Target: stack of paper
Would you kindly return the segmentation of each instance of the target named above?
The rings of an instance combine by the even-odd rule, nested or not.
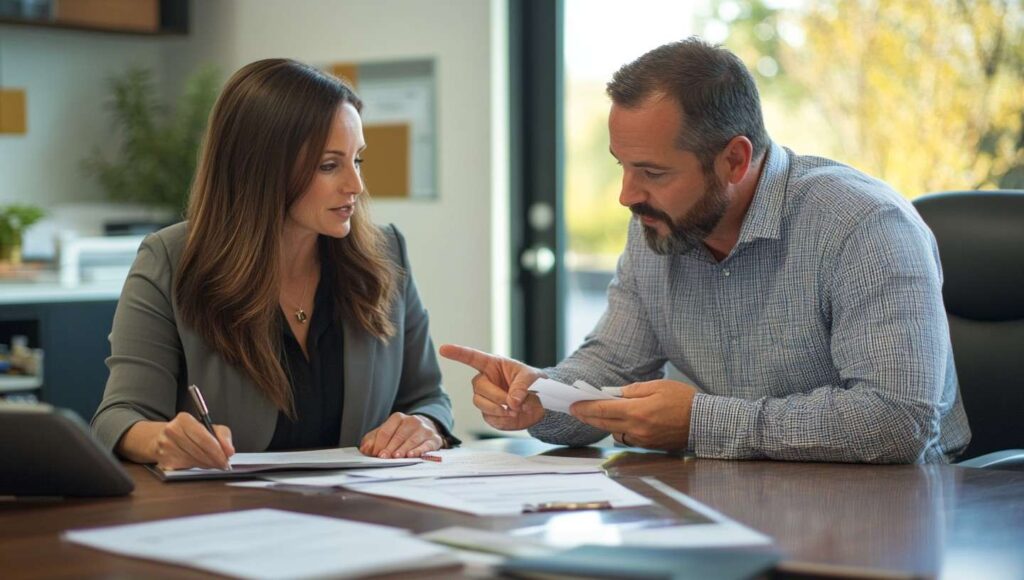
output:
[[[247,482],[232,485],[247,487],[295,490],[294,486],[329,488],[339,487],[372,495],[384,496],[482,516],[519,514],[531,506],[563,502],[576,503],[607,502],[608,507],[616,508],[649,505],[651,501],[629,490],[604,475],[601,468],[604,458],[575,458],[551,456],[524,457],[504,452],[463,449],[441,450],[430,454],[440,458],[439,462],[427,461],[414,465],[384,470],[352,470],[313,474],[263,475],[270,482]]]
[[[254,473],[300,470],[316,470],[359,469],[406,466],[422,462],[420,458],[384,459],[363,455],[356,447],[347,447],[308,451],[290,452],[238,453],[230,458],[231,470],[196,468],[164,471],[153,468],[155,473],[164,481],[192,480],[197,479],[220,479],[250,476]]]
[[[131,557],[145,558],[242,578],[298,578],[353,577],[451,565],[458,563],[448,549],[419,539],[402,529],[319,516],[269,509],[243,511],[181,518],[146,523],[66,532],[63,536],[69,541],[97,549]]]
[[[331,487],[372,481],[426,478],[451,478],[512,475],[601,473],[604,458],[583,458],[548,456],[543,455],[526,457],[498,451],[481,451],[463,448],[431,452],[432,456],[440,458],[440,462],[428,461],[390,469],[354,469],[328,473],[277,475],[265,475],[265,479],[281,483],[323,487]]]
[[[345,484],[345,488],[362,493],[399,499],[481,516],[500,516],[517,515],[543,504],[606,502],[611,509],[652,505],[652,501],[628,489],[602,474],[585,474],[567,475],[546,475],[481,477],[437,480],[423,479]]]

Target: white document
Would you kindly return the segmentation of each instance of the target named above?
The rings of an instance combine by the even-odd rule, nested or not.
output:
[[[279,465],[288,466],[297,464],[306,465],[333,465],[341,463],[353,466],[386,465],[390,467],[404,463],[408,464],[420,462],[420,458],[392,460],[363,455],[356,447],[347,447],[308,451],[286,452],[238,453],[230,458],[231,467],[259,465]]]
[[[650,505],[652,501],[628,489],[602,474],[558,474],[554,475],[501,476],[446,479],[420,479],[389,482],[351,483],[343,485],[347,489],[373,495],[389,497],[482,516],[501,516],[521,514],[526,507],[553,502],[609,502],[612,508],[623,508]]]
[[[551,379],[542,378],[535,381],[528,390],[537,394],[544,408],[569,414],[569,408],[574,402],[594,400],[614,400],[618,398],[609,393],[596,388],[582,381],[578,381],[571,386]]]
[[[498,451],[484,451],[465,448],[431,451],[430,455],[441,457],[441,462],[425,461],[412,465],[383,470],[379,469],[362,470],[358,469],[327,473],[276,475],[266,475],[266,479],[277,482],[298,485],[324,486],[329,487],[371,481],[414,479],[419,478],[453,478],[510,475],[592,473],[602,473],[601,465],[605,458],[584,458],[545,456],[534,456],[526,457]]]
[[[164,481],[221,478],[244,477],[254,473],[269,471],[338,469],[395,467],[415,464],[423,461],[418,458],[384,459],[364,455],[355,447],[307,451],[289,452],[239,453],[230,458],[231,471],[215,469],[195,468],[180,470],[160,471],[156,472]]]
[[[179,518],[146,523],[66,532],[64,538],[75,543],[125,556],[150,559],[242,578],[296,578],[351,577],[433,567],[452,564],[456,561],[447,549],[418,539],[401,529],[320,516],[270,509],[252,510]]]

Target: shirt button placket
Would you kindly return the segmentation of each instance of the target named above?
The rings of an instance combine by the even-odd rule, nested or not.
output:
[[[728,381],[731,382],[735,381],[736,363],[739,352],[739,332],[737,316],[733,315],[728,318],[729,322],[727,330],[727,334],[728,342],[726,347],[727,353],[725,364],[725,373]],[[724,286],[731,275],[730,268],[721,266],[720,271]],[[723,286],[723,295],[729,296],[730,294],[727,289]]]

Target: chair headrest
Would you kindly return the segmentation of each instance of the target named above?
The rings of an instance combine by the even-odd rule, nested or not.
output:
[[[960,191],[935,194],[916,199],[913,204],[936,237],[944,274],[944,301],[948,313],[973,320],[1002,321],[1024,319],[1024,190],[1001,190],[997,191]]]

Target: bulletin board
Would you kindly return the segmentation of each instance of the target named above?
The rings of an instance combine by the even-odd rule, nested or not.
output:
[[[363,177],[370,195],[379,198],[434,199],[438,198],[435,67],[432,59],[363,63],[337,62],[325,67],[328,71],[349,81],[354,87],[364,103],[362,119],[367,148],[364,154]]]

